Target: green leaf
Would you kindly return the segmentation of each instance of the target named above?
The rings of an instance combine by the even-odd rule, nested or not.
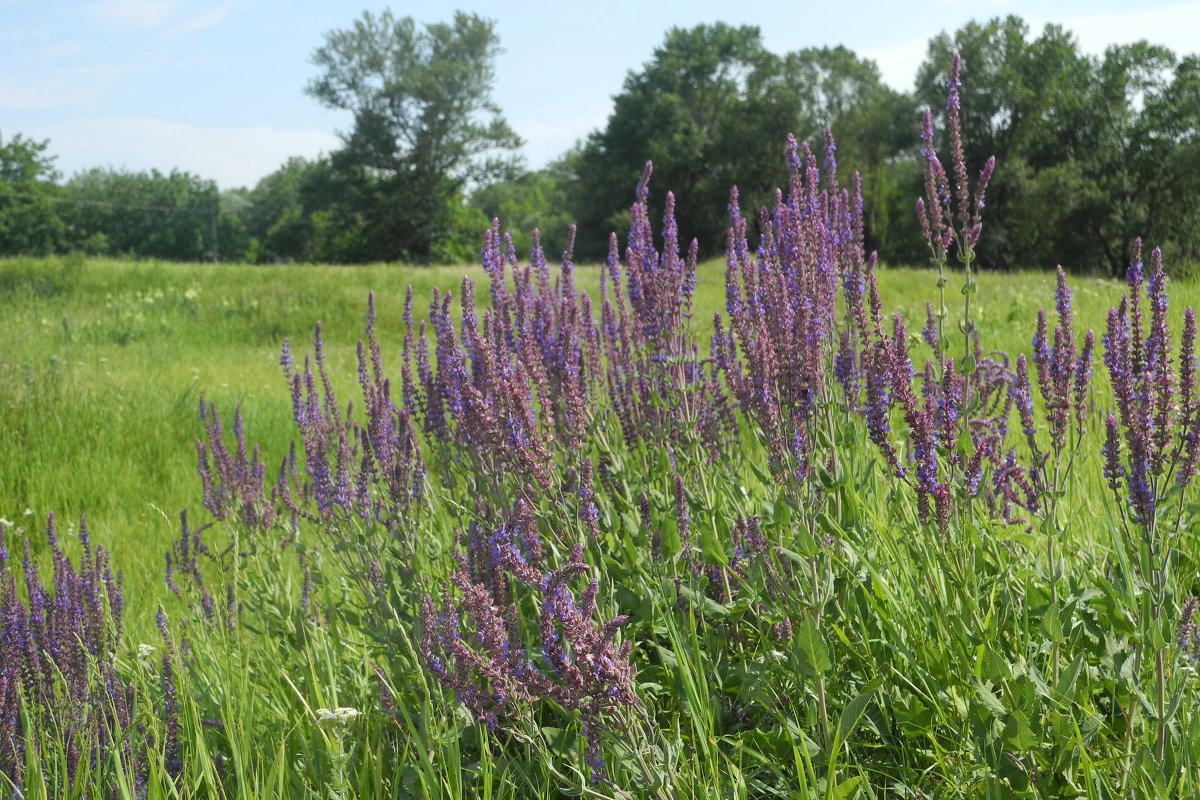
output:
[[[847,703],[840,716],[834,740],[839,743],[844,742],[857,726],[867,708],[872,697],[882,682],[882,677],[876,677],[857,695]]]
[[[986,686],[982,682],[976,681],[976,693],[985,708],[998,720],[1002,720],[1007,712],[1006,707],[998,697]]]
[[[1058,682],[1055,687],[1055,693],[1060,700],[1068,700],[1075,694],[1075,684],[1086,665],[1083,655],[1078,655],[1070,666],[1060,677]]]
[[[804,676],[810,679],[814,679],[825,674],[830,667],[828,651],[821,635],[811,620],[805,620],[795,630],[794,643],[800,657],[800,667]]]
[[[1031,664],[1027,668],[1027,674],[1034,688],[1038,695],[1047,700],[1052,699],[1051,689],[1040,672],[1035,666]]]
[[[1003,742],[1015,750],[1025,751],[1032,750],[1039,744],[1039,739],[1032,731],[1024,714],[1017,712],[1006,714],[1004,721],[1004,727],[1002,735]]]
[[[1062,623],[1060,618],[1061,610],[1060,604],[1056,602],[1050,605],[1046,610],[1042,619],[1042,630],[1049,638],[1051,642],[1062,644],[1065,640]]]
[[[862,776],[853,776],[840,783],[833,791],[831,797],[835,800],[846,800],[858,796],[859,792],[859,787],[862,782]]]
[[[1012,671],[1009,664],[1003,657],[991,650],[985,650],[981,659],[982,676],[992,681],[1007,680],[1012,677]]]

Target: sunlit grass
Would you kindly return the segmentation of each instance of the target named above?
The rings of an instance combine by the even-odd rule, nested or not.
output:
[[[612,457],[601,503],[603,536],[587,553],[599,582],[599,616],[634,615],[623,635],[637,642],[639,708],[611,767],[637,788],[610,796],[765,797],[782,785],[804,799],[869,797],[868,786],[909,797],[1033,797],[1027,764],[1056,758],[1081,797],[1194,795],[1196,724],[1190,706],[1179,714],[1171,765],[1156,765],[1150,749],[1149,714],[1139,708],[1125,731],[1132,670],[1121,658],[1134,634],[1114,565],[1129,559],[1100,470],[1098,424],[1110,398],[1106,377],[1093,382],[1091,434],[1065,492],[1062,598],[1053,621],[1042,566],[1043,532],[965,517],[958,551],[921,534],[907,490],[892,484],[851,418],[835,430],[848,479],[829,488],[837,512],[820,521],[837,545],[823,551],[798,528],[785,492],[765,471],[765,448],[745,429],[739,449],[711,459],[628,444],[598,422],[596,452]],[[211,543],[249,554],[236,573],[242,625],[204,624],[164,589],[163,564],[183,508],[203,523],[195,456],[200,395],[214,401],[228,423],[240,402],[250,440],[262,445],[269,475],[296,436],[289,395],[277,360],[284,337],[301,359],[320,320],[339,400],[359,402],[354,350],[363,328],[367,292],[375,292],[384,362],[398,366],[405,292],[411,283],[420,318],[434,289],[457,293],[464,273],[483,284],[480,268],[181,265],[108,261],[10,261],[0,265],[0,516],[23,528],[41,556],[46,546],[36,534],[51,510],[67,521],[82,514],[128,578],[128,631],[118,659],[122,674],[152,696],[161,691],[158,665],[137,658],[138,644],[166,647],[153,627],[156,608],[165,604],[191,649],[179,685],[186,769],[175,782],[155,763],[148,797],[526,797],[608,790],[582,779],[579,734],[562,709],[540,708],[512,732],[489,735],[423,670],[418,654],[418,597],[441,589],[455,535],[472,516],[470,492],[441,483],[413,517],[420,546],[408,551],[348,526],[403,578],[386,583],[384,597],[362,597],[319,524],[283,550],[274,531],[257,538],[233,525],[217,525]],[[650,558],[639,495],[646,491],[656,526],[673,524],[672,477],[685,471],[696,534],[707,548],[740,516],[757,515],[771,538],[798,548],[794,584],[760,608],[761,594],[727,604],[677,601],[678,565]],[[985,351],[1029,352],[1037,308],[1053,303],[1053,272],[985,274],[972,306]],[[915,335],[937,290],[933,271],[881,267],[884,308],[905,314],[918,364],[928,353]],[[1113,281],[1073,278],[1076,330],[1097,329],[1124,288]],[[723,262],[700,267],[692,333],[705,344],[725,301]],[[569,500],[540,509],[545,526],[572,531],[579,521]],[[1183,532],[1178,585],[1195,589],[1195,532]],[[962,303],[953,277],[946,291],[952,356],[964,343],[953,327]],[[1185,705],[1197,694],[1181,658],[1169,673]],[[1173,315],[1200,299],[1200,286],[1171,285]],[[320,721],[317,709],[345,706],[364,711],[345,725]],[[51,796],[63,773],[47,768],[25,797]],[[358,624],[377,600],[393,616],[381,630]],[[796,623],[796,638],[782,641],[771,628],[785,614]],[[600,269],[582,266],[577,281],[595,297]],[[162,720],[143,719],[151,741],[163,741]],[[818,708],[811,686],[819,678],[829,709]],[[300,598],[311,590],[312,608],[327,610],[319,624]],[[946,564],[945,554],[970,554],[970,564]],[[1065,655],[1046,666],[1052,647]],[[302,589],[305,567],[315,583]]]

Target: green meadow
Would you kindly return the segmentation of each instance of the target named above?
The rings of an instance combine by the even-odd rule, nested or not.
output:
[[[240,402],[250,439],[260,444],[270,472],[295,438],[289,394],[278,363],[283,339],[290,338],[297,353],[310,347],[315,324],[322,323],[336,385],[345,389],[342,401],[356,400],[354,347],[362,335],[368,293],[375,292],[384,356],[398,357],[406,287],[413,286],[415,313],[422,317],[433,289],[459,293],[463,275],[477,282],[476,303],[486,302],[484,271],[474,265],[423,268],[386,264],[367,266],[290,265],[262,266],[136,262],[65,257],[45,260],[11,259],[0,262],[0,325],[5,332],[0,350],[0,394],[5,412],[0,419],[0,515],[29,530],[40,528],[51,510],[67,523],[85,514],[98,540],[113,549],[136,598],[156,598],[162,587],[163,552],[177,532],[179,511],[200,512],[195,440],[203,434],[196,412],[201,395],[230,415]],[[1053,307],[1053,272],[987,273],[983,272],[974,305],[985,348],[1015,353],[1028,350],[1037,307]],[[885,307],[903,312],[914,333],[924,321],[924,303],[936,299],[936,273],[927,269],[881,267],[878,274]],[[713,260],[699,266],[694,317],[695,338],[707,343],[713,313],[725,311],[724,261]],[[1083,277],[1073,279],[1078,326],[1101,331],[1106,310],[1121,295],[1122,283]],[[1171,285],[1175,310],[1200,301],[1200,286],[1189,283]],[[595,296],[599,267],[579,267],[579,287]],[[956,285],[950,285],[947,306],[957,312]]]
[[[1107,488],[1101,451],[1105,415],[1114,402],[1098,344],[1082,427],[1049,462],[1073,461],[1034,519],[1011,522],[956,483],[954,513],[943,529],[913,502],[913,484],[892,477],[861,419],[829,394],[813,441],[823,450],[806,485],[779,470],[757,419],[742,410],[718,452],[686,429],[623,434],[612,397],[594,389],[582,451],[552,436],[547,463],[505,461],[527,444],[464,446],[421,431],[426,491],[393,520],[304,505],[296,525],[281,512],[269,529],[227,518],[197,536],[180,538],[179,512],[187,509],[192,530],[206,522],[196,452],[202,396],[221,412],[230,449],[234,409],[241,405],[247,440],[261,447],[268,487],[291,444],[301,445],[279,356],[286,338],[301,370],[319,321],[337,406],[364,420],[355,354],[373,291],[384,375],[399,375],[408,286],[419,322],[434,291],[459,293],[463,275],[473,280],[479,310],[488,305],[487,276],[476,266],[240,266],[69,259],[0,261],[0,516],[9,523],[8,550],[26,536],[44,575],[65,563],[40,533],[54,511],[67,557],[80,556],[71,530],[81,514],[125,578],[125,630],[92,666],[127,689],[72,708],[68,693],[52,689],[19,759],[22,798],[636,798],[1089,798],[1198,796],[1200,739],[1193,647],[1173,642],[1198,572],[1192,495],[1169,489],[1158,534],[1174,546],[1167,561]],[[1030,354],[1038,307],[1054,308],[1053,272],[983,272],[971,305],[984,350]],[[919,334],[927,302],[938,298],[936,271],[882,266],[876,272],[885,315],[903,314],[913,363],[931,356]],[[691,319],[680,324],[707,355],[714,314],[725,316],[725,263],[700,264]],[[1073,277],[1075,331],[1097,330],[1126,287],[1113,281]],[[1198,284],[1170,283],[1172,326],[1200,296]],[[540,656],[499,665],[498,627]],[[79,760],[71,714],[91,725],[92,758]],[[600,268],[577,268],[578,287],[597,296]],[[952,273],[945,292],[951,322],[964,302]],[[1012,410],[1014,459],[1033,458]],[[892,413],[893,442],[911,434],[898,409]],[[519,527],[539,538],[538,553],[511,538]],[[963,336],[949,331],[949,355],[957,356]],[[507,618],[498,617],[499,597],[512,597]],[[79,591],[57,571],[59,593]],[[672,402],[668,391],[639,412]],[[66,674],[63,685],[99,685]],[[527,558],[547,570],[529,578]],[[15,791],[0,773],[0,798]],[[509,556],[489,563],[488,546]]]

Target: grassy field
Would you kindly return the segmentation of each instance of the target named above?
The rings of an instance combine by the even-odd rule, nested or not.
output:
[[[361,336],[368,292],[376,292],[384,356],[398,355],[403,301],[410,284],[421,316],[434,287],[457,294],[464,274],[478,283],[477,302],[485,302],[483,270],[476,266],[417,268],[394,266],[245,266],[67,259],[45,261],[15,259],[0,263],[0,326],[7,333],[0,348],[0,464],[0,516],[28,529],[40,528],[51,510],[66,522],[86,514],[99,542],[116,549],[135,598],[158,596],[164,549],[176,532],[178,511],[199,508],[194,441],[202,434],[196,408],[202,395],[229,413],[241,402],[250,436],[262,445],[268,465],[276,465],[295,436],[289,395],[278,361],[283,339],[307,348],[317,321],[322,322],[336,386],[354,388],[354,347]],[[1036,308],[1053,304],[1052,272],[984,274],[974,308],[988,348],[1016,353],[1029,347]],[[929,270],[885,268],[878,273],[886,307],[903,312],[914,332],[924,320],[924,303],[936,297],[936,274]],[[708,342],[713,313],[725,310],[724,261],[710,261],[699,267],[694,319],[697,339]],[[1078,324],[1098,329],[1124,286],[1112,280],[1076,279]],[[1176,309],[1200,299],[1200,286],[1175,286]],[[595,296],[599,268],[580,267],[579,286]],[[950,286],[948,306],[954,303],[956,286]]]
[[[249,440],[262,446],[269,480],[297,433],[278,355],[286,337],[297,354],[310,352],[313,326],[322,322],[331,377],[341,403],[362,401],[354,366],[369,291],[376,293],[378,338],[388,375],[399,371],[406,287],[413,286],[416,316],[424,319],[432,289],[457,292],[464,273],[474,279],[481,309],[488,299],[481,268],[187,265],[70,259],[0,261],[0,515],[29,536],[43,564],[53,556],[38,534],[52,510],[64,524],[82,514],[127,580],[127,632],[116,649],[121,676],[154,698],[141,723],[150,734],[150,797],[823,797],[1195,797],[1198,683],[1177,651],[1155,672],[1196,571],[1191,510],[1177,518],[1179,572],[1170,576],[1172,606],[1153,613],[1144,598],[1167,590],[1136,577],[1137,546],[1104,484],[1100,428],[1112,399],[1098,351],[1088,421],[1091,431],[1060,497],[1063,509],[1039,528],[1000,524],[965,498],[947,540],[919,519],[907,487],[890,478],[855,415],[830,409],[828,506],[767,472],[768,441],[748,415],[724,453],[622,440],[606,400],[598,401],[585,449],[597,466],[598,536],[586,537],[575,451],[555,443],[547,492],[456,449],[424,439],[431,488],[397,538],[353,517],[313,523],[286,553],[233,523],[212,530],[249,556],[208,579],[220,606],[219,580],[237,588],[238,611],[219,626],[185,586],[183,604],[163,589],[164,553],[179,550],[179,511],[206,522],[196,468],[197,404],[203,395],[229,420],[240,403]],[[419,608],[425,591],[439,598],[451,567],[448,550],[519,497],[528,498],[551,557],[564,564],[575,540],[597,573],[599,617],[630,616],[620,636],[633,646],[638,701],[622,727],[605,728],[603,749],[612,784],[587,780],[594,720],[562,698],[532,705],[494,731],[454,702],[470,691],[440,687],[418,630],[433,620]],[[1054,308],[1054,273],[983,274],[971,304],[985,349],[1028,354],[1038,307]],[[881,267],[878,276],[884,307],[908,320],[914,363],[930,355],[918,336],[926,302],[937,298],[934,271]],[[156,640],[154,613],[163,603],[190,646],[187,659],[168,683],[138,644]],[[726,309],[723,261],[699,267],[691,334],[707,350],[713,315]],[[1075,330],[1100,330],[1124,283],[1073,278]],[[760,572],[721,572],[746,554],[727,543],[753,515],[775,548]],[[1171,284],[1171,323],[1200,298],[1200,285]],[[534,581],[512,606],[537,614],[540,594]],[[579,287],[596,296],[599,268],[577,269]],[[44,765],[43,796],[51,796],[65,768]],[[1059,545],[1057,568],[1043,567],[1047,534]],[[689,521],[705,566],[686,558]],[[319,713],[341,706],[362,711],[357,721]],[[951,321],[962,300],[952,279],[948,291]],[[816,530],[837,544],[815,548]],[[182,741],[182,768],[170,764]]]

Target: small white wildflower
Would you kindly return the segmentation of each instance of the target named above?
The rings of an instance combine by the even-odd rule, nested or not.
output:
[[[34,514],[34,510],[31,508],[27,507],[24,511],[24,516],[30,516]]]
[[[356,709],[351,707],[339,707],[333,710],[322,708],[316,709],[317,721],[318,724],[347,724],[362,713]]]
[[[0,524],[7,527],[11,527],[15,524],[11,521],[4,518],[0,518]]]
[[[138,645],[137,650],[137,657],[140,662],[148,662],[156,650],[155,646],[143,643]]]

